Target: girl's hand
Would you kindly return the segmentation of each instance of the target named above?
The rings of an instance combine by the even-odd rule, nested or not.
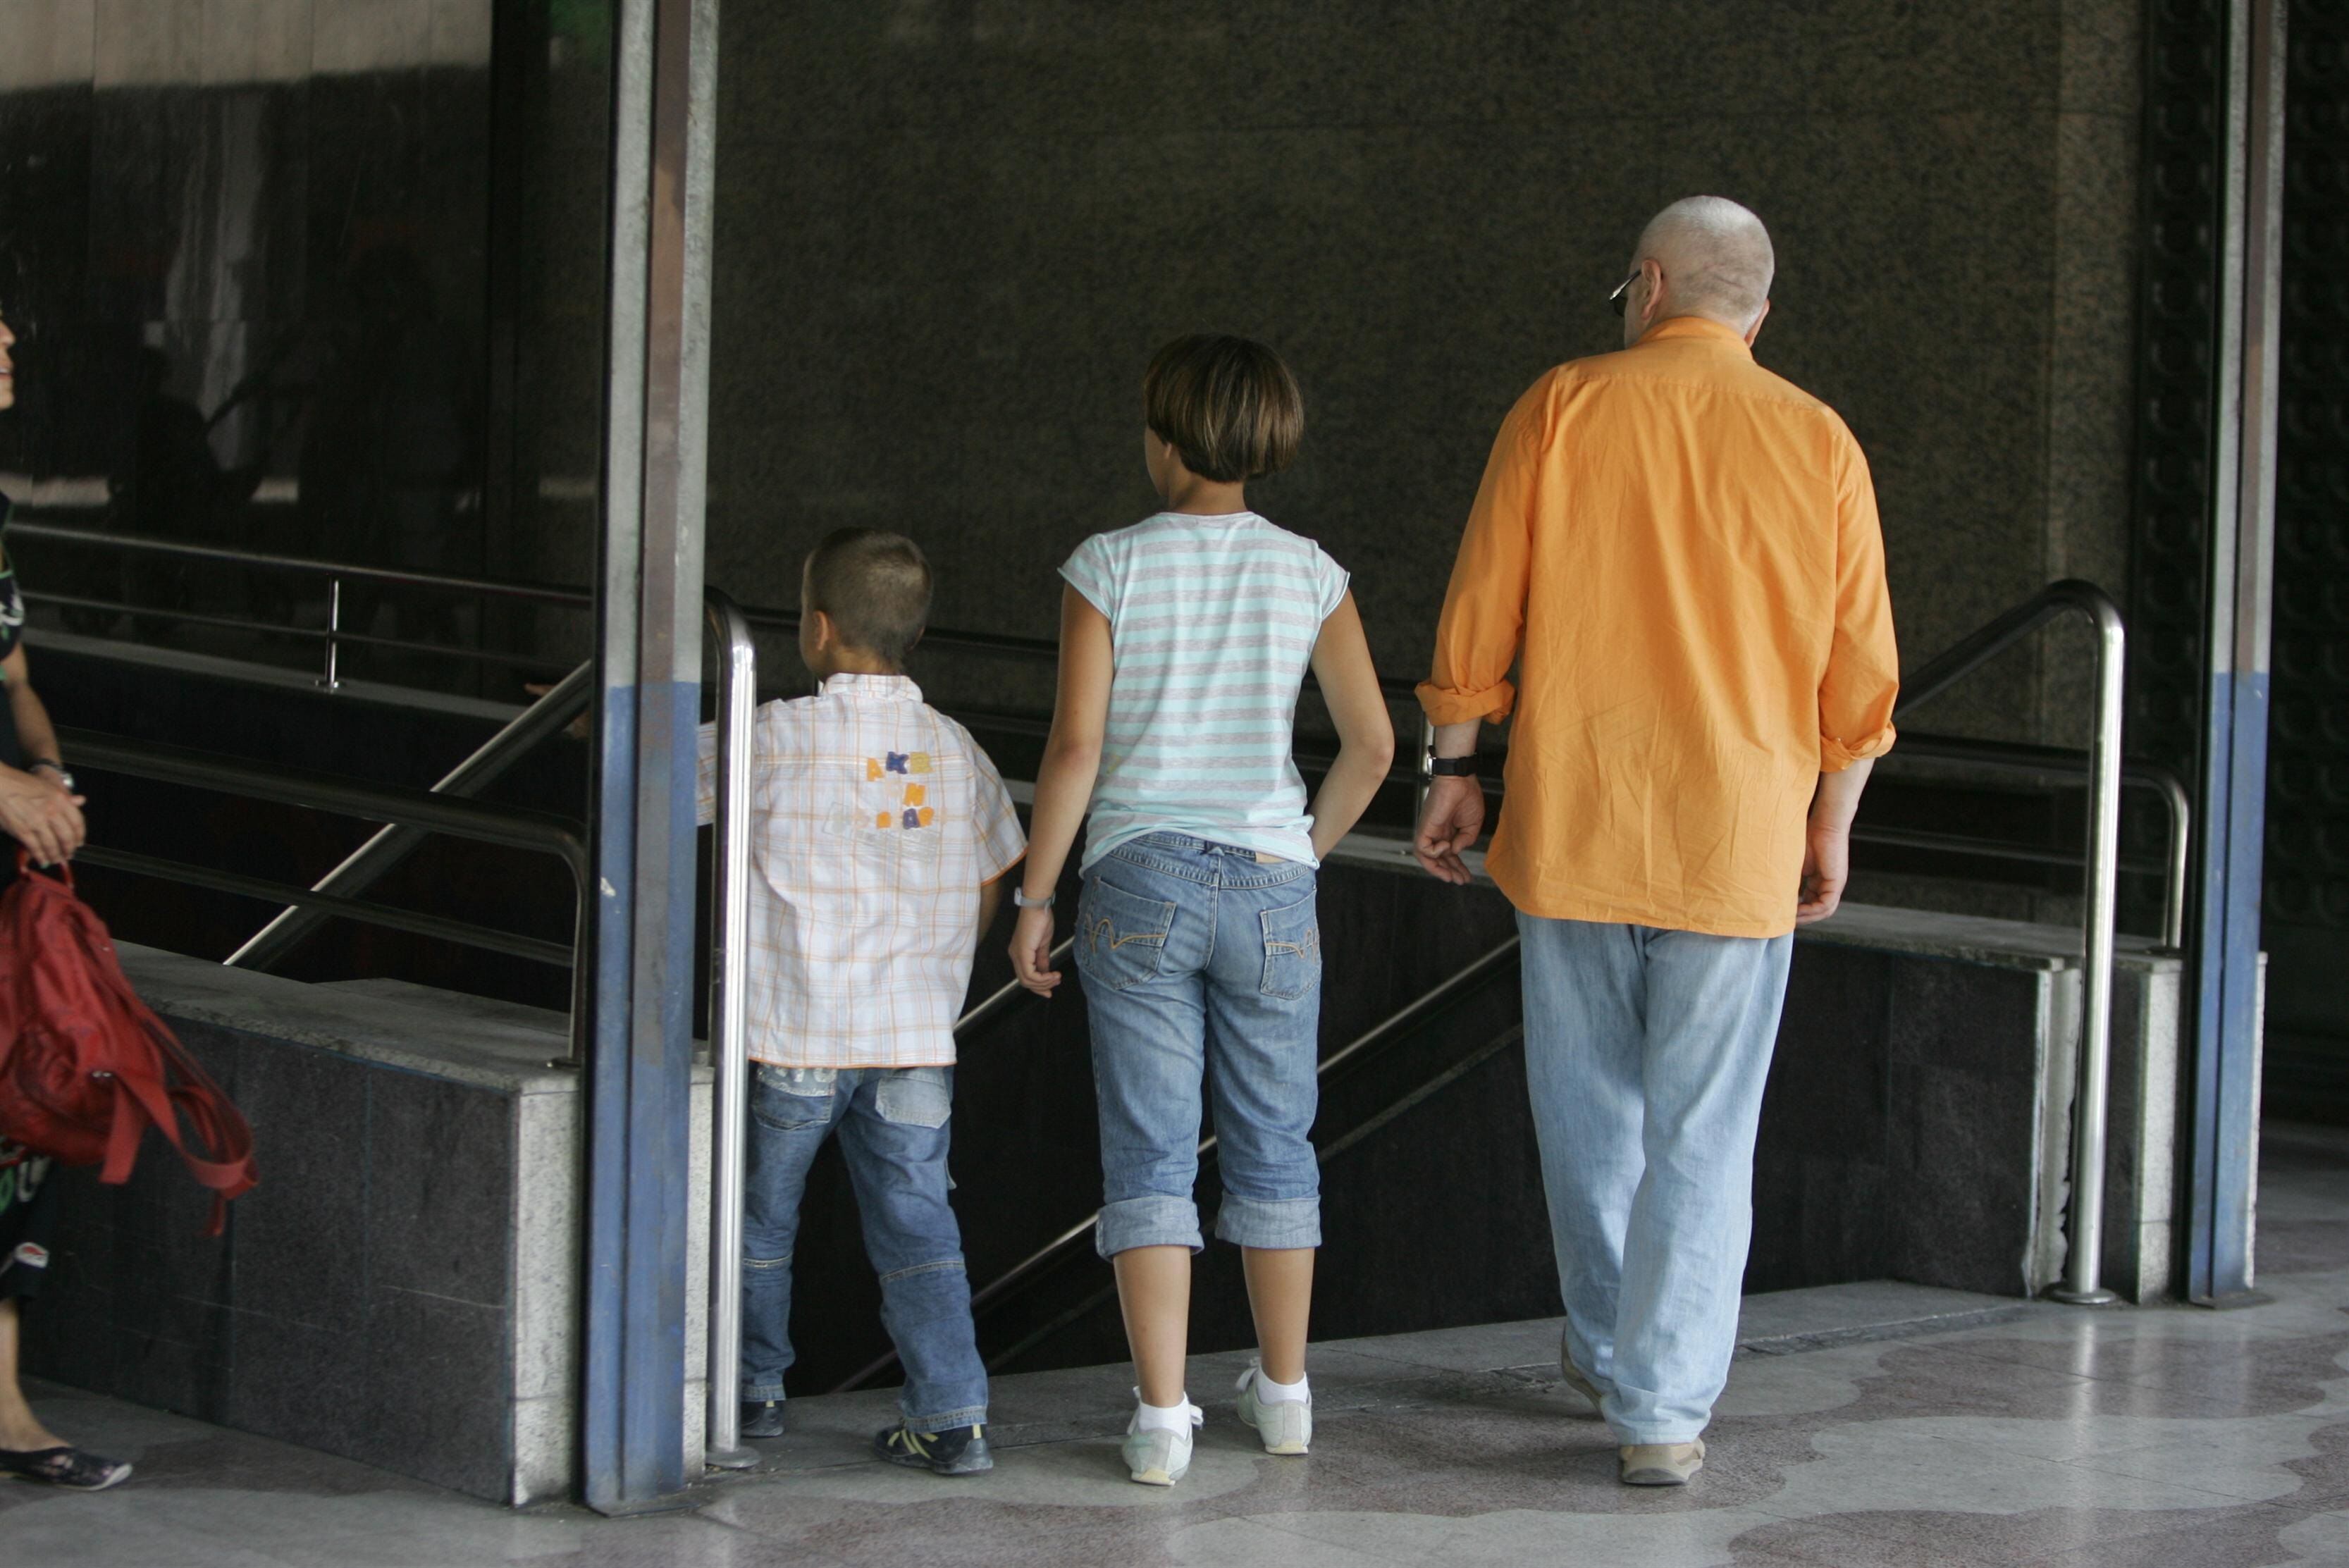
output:
[[[1056,934],[1053,910],[1049,907],[1028,907],[1020,909],[1009,951],[1017,979],[1023,987],[1039,995],[1048,997],[1062,980],[1061,973],[1049,967]]]

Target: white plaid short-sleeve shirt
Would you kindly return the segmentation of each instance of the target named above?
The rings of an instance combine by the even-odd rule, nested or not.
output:
[[[973,961],[982,887],[1017,865],[1027,847],[1013,802],[990,759],[961,726],[924,703],[917,685],[903,676],[833,675],[813,697],[764,704],[757,714],[750,791],[752,841],[748,1002],[750,1049],[754,1059],[778,1067],[851,1068],[947,1065],[956,1060],[952,1027],[965,996]],[[715,814],[714,726],[702,727],[698,810],[705,823]]]

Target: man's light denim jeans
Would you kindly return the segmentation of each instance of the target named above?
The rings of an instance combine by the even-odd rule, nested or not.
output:
[[[1095,1242],[1102,1257],[1145,1245],[1203,1246],[1195,1195],[1204,1081],[1212,1088],[1224,1198],[1216,1226],[1218,1237],[1247,1248],[1290,1249],[1319,1245],[1319,1169],[1309,1136],[1318,1110],[1318,1032],[1321,962],[1312,867],[1177,834],[1157,833],[1122,844],[1085,871],[1075,930],[1076,959],[1087,995],[1099,1109],[1105,1197]]]
[[[899,1407],[916,1430],[933,1431],[985,1422],[988,1383],[976,1347],[969,1292],[957,1220],[947,1200],[952,1069],[941,1067],[891,1070],[783,1068],[754,1066],[747,1154],[740,1398],[745,1403],[783,1398],[783,1376],[795,1358],[788,1333],[792,1295],[792,1258],[809,1168],[822,1145],[836,1128],[852,1181],[869,1258],[880,1276],[884,1321],[906,1371]]]
[[[1761,1101],[1783,1005],[1792,938],[1736,938],[1629,925],[1547,919],[1520,913],[1527,1075],[1567,1319],[1565,1350],[1603,1394],[1602,1413],[1622,1444],[1683,1443],[1702,1434],[1728,1375],[1751,1233],[1753,1160]]]

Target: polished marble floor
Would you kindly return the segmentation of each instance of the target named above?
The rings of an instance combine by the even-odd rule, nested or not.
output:
[[[2180,1307],[2089,1312],[1872,1284],[1752,1298],[1706,1470],[1686,1491],[1632,1491],[1615,1483],[1611,1441],[1555,1383],[1555,1323],[1501,1325],[1323,1346],[1316,1350],[1317,1450],[1306,1460],[1264,1457],[1232,1417],[1228,1388],[1243,1357],[1199,1357],[1191,1392],[1210,1412],[1190,1478],[1170,1493],[1128,1484],[1116,1460],[1124,1374],[1099,1368],[1001,1380],[996,1391],[998,1470],[948,1482],[864,1460],[860,1436],[883,1421],[887,1394],[802,1401],[761,1470],[697,1487],[685,1511],[612,1522],[566,1506],[511,1512],[319,1455],[68,1390],[43,1390],[43,1412],[57,1429],[140,1464],[130,1484],[94,1497],[0,1486],[0,1563],[60,1568],[377,1568],[524,1563],[551,1568],[756,1568],[769,1564],[1605,1564],[1957,1568],[2021,1563],[2117,1567],[2349,1563],[2349,1133],[2271,1128],[2263,1158],[2260,1278],[2268,1304],[2223,1313]]]

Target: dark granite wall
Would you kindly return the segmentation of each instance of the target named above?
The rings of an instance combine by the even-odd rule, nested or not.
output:
[[[1351,569],[1381,667],[1408,674],[1422,665],[1458,530],[1502,411],[1543,367],[1616,342],[1605,300],[1648,213],[1692,190],[1737,195],[1774,225],[1783,266],[1762,359],[1842,408],[1871,457],[1882,498],[1904,647],[1919,659],[2057,575],[2118,579],[2127,462],[2137,8],[2133,0],[1965,0],[1930,7],[1710,1],[1661,16],[1642,7],[1488,1],[1417,9],[1261,4],[861,5],[833,1],[730,8],[720,82],[709,571],[748,599],[788,600],[802,552],[826,529],[852,521],[905,528],[941,566],[940,623],[1050,635],[1059,557],[1088,531],[1133,521],[1154,505],[1138,463],[1138,372],[1158,340],[1203,326],[1262,335],[1293,359],[1311,411],[1303,459],[1257,498],[1274,519],[1319,537]],[[1935,716],[1935,725],[2069,738],[2080,662],[2022,652]]]
[[[510,1316],[513,1299],[515,1125],[513,1099],[414,1073],[373,1067],[334,1051],[181,1020],[181,1038],[247,1114],[264,1181],[233,1205],[223,1238],[201,1235],[211,1199],[186,1178],[160,1140],[150,1140],[128,1186],[101,1187],[90,1171],[64,1171],[52,1278],[26,1315],[27,1372],[397,1470],[481,1496],[506,1497],[512,1463]]]

